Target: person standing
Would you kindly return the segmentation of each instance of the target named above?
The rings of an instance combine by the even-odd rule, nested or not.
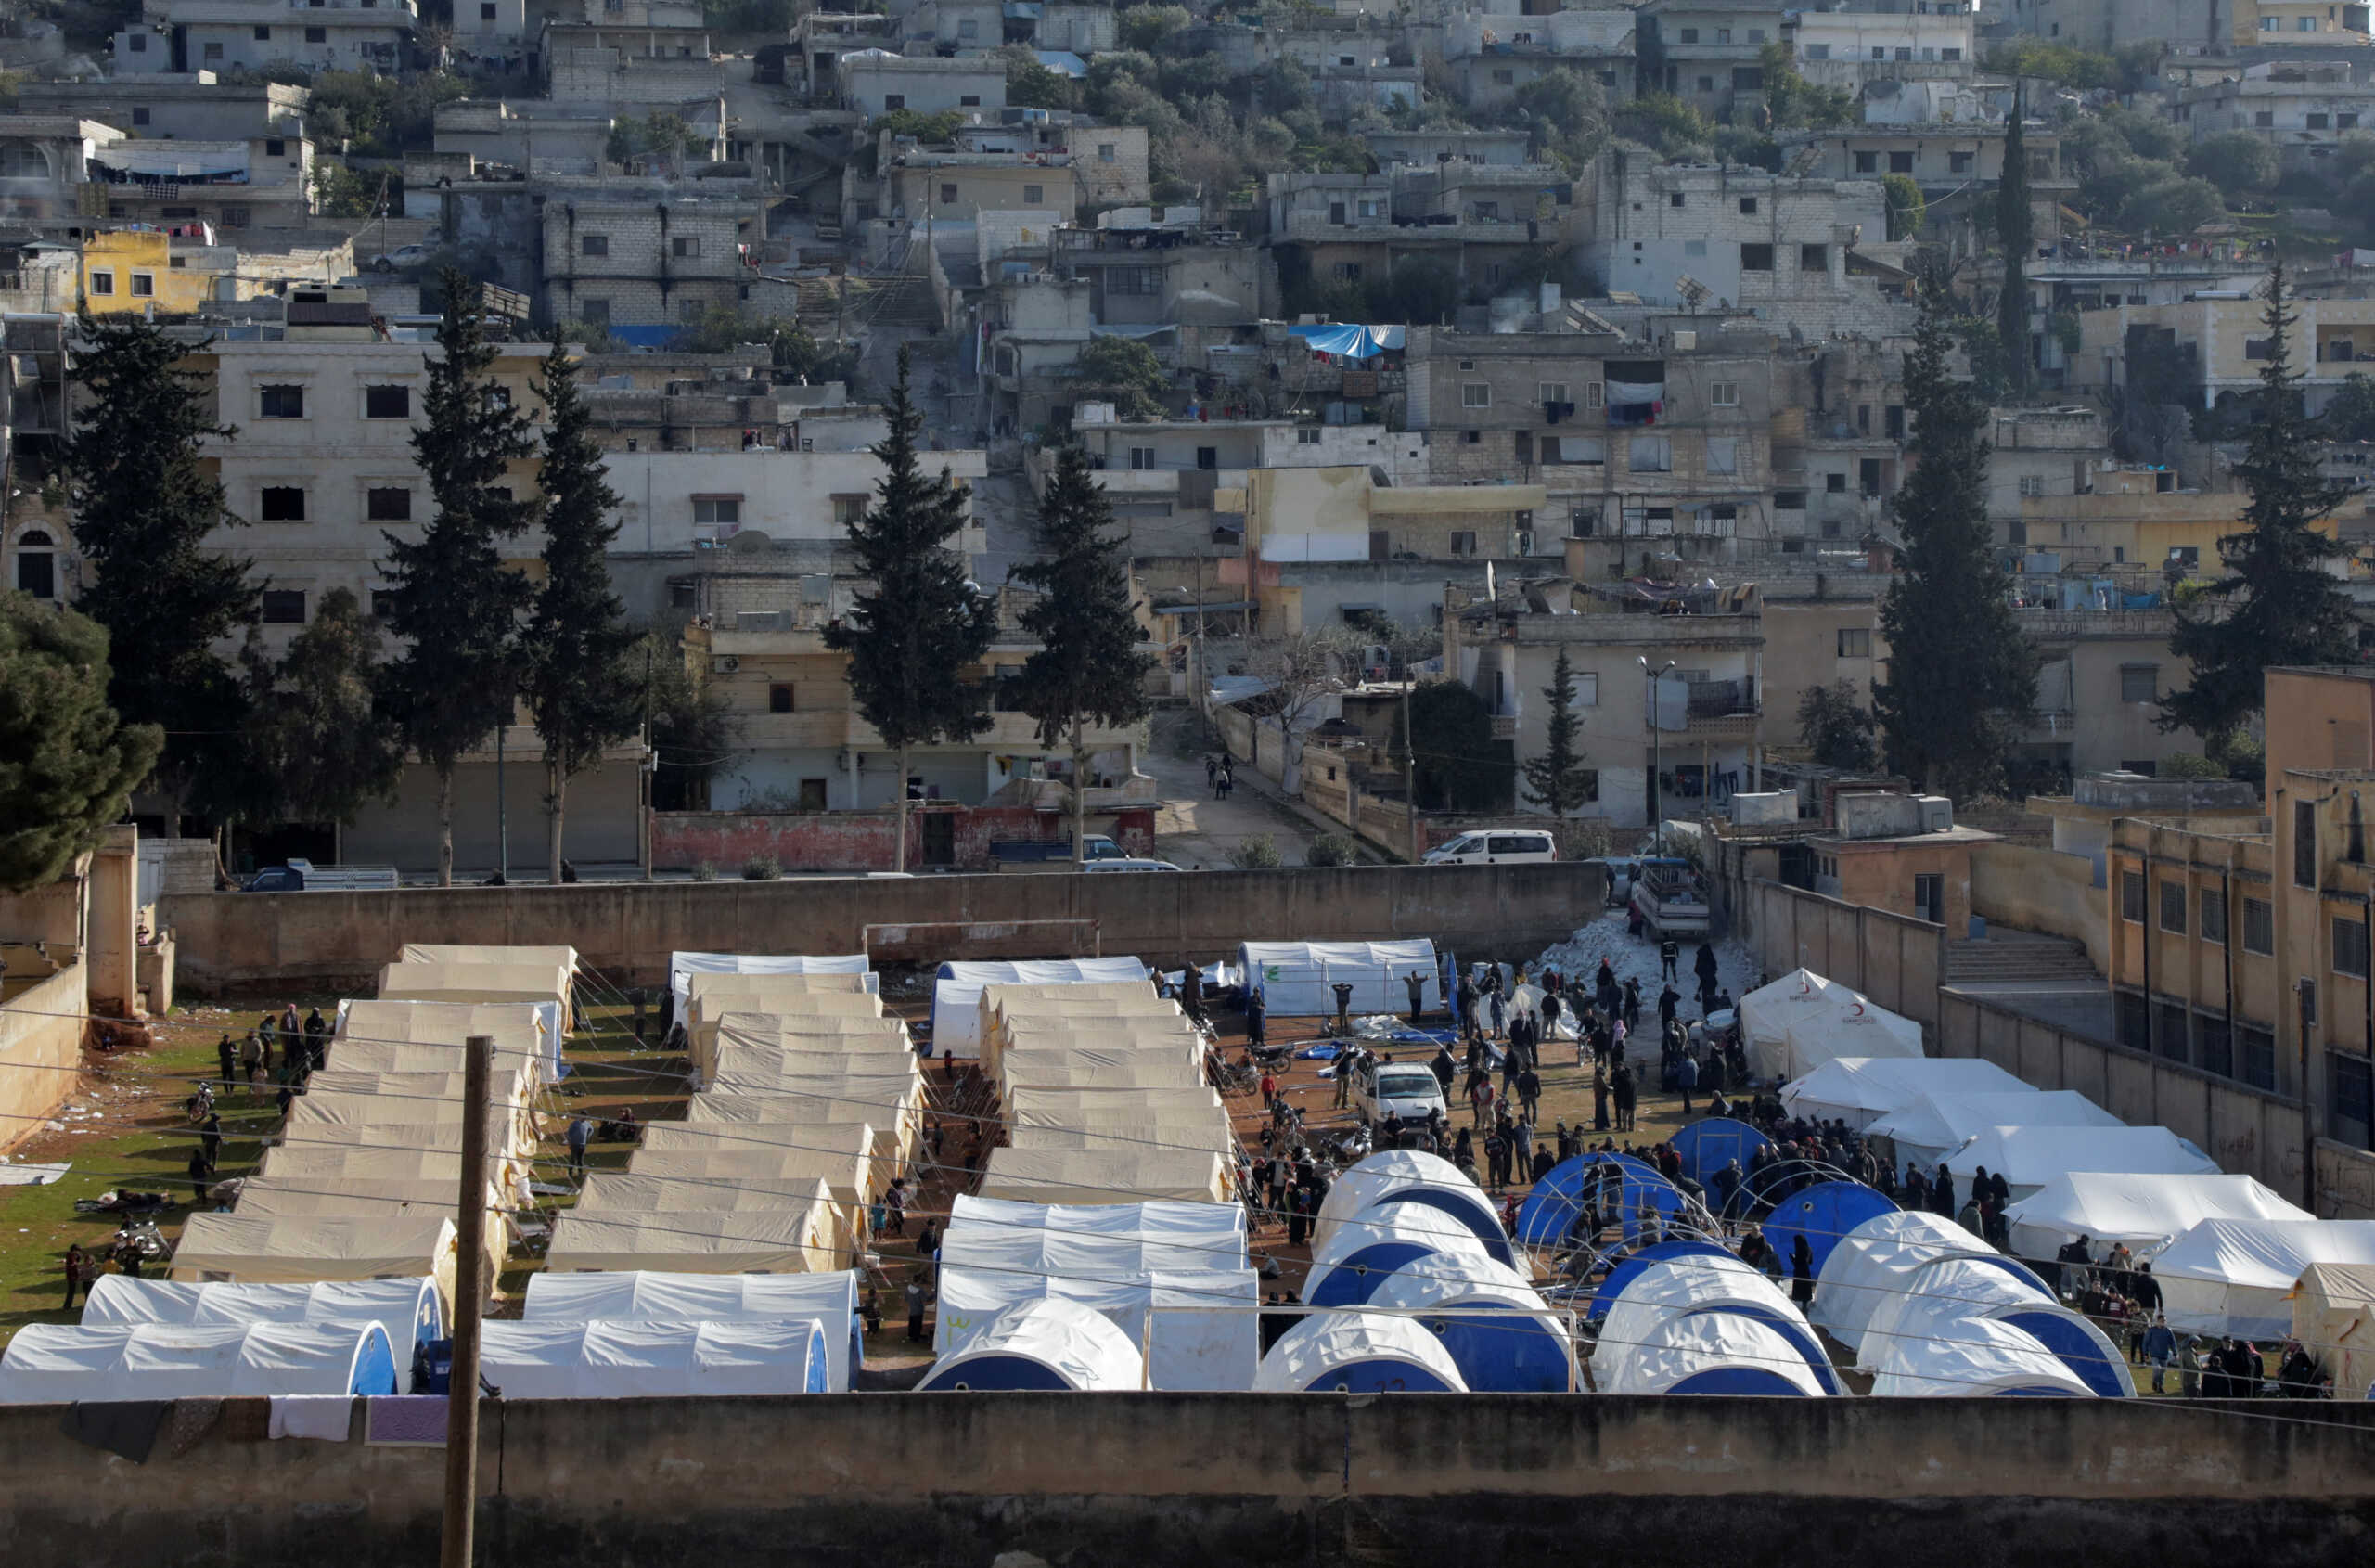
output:
[[[1685,1052],[1675,1064],[1675,1078],[1682,1099],[1683,1116],[1687,1119],[1693,1114],[1692,1099],[1698,1082],[1698,1064],[1690,1053]]]
[[[1333,1072],[1333,1109],[1342,1109],[1347,1107],[1350,1087],[1361,1054],[1359,1047],[1346,1047],[1340,1051]]]
[[[1945,1165],[1942,1163],[1937,1166],[1931,1184],[1932,1208],[1934,1213],[1950,1220],[1956,1218],[1955,1187],[1953,1179]]]
[[[1521,1112],[1528,1121],[1534,1120],[1537,1114],[1541,1089],[1540,1074],[1529,1065],[1519,1073],[1517,1086]]]
[[[929,1294],[924,1281],[924,1266],[919,1264],[914,1268],[905,1288],[904,1295],[908,1319],[907,1339],[912,1344],[925,1342],[924,1323]]]
[[[1265,1045],[1265,1010],[1262,994],[1257,991],[1247,996],[1244,1008],[1249,1046],[1258,1048]]]
[[[199,1141],[200,1150],[210,1169],[215,1167],[219,1163],[223,1133],[219,1113],[210,1112],[200,1128]]]
[[[1200,1029],[1206,1022],[1202,1003],[1203,994],[1203,979],[1200,967],[1190,961],[1185,967],[1181,988],[1180,1005],[1183,1012]],[[1258,996],[1258,991],[1252,994]]]
[[[1594,1110],[1593,1131],[1605,1133],[1611,1129],[1610,1112],[1611,1090],[1606,1077],[1596,1068],[1593,1080],[1593,1093]]]
[[[220,1075],[225,1094],[228,1094],[233,1085],[238,1054],[238,1049],[225,1031],[221,1036],[217,1047]]]
[[[96,1266],[79,1244],[71,1244],[62,1262],[65,1282],[65,1299],[62,1310],[71,1311],[74,1308],[78,1289],[87,1296],[88,1290],[96,1271]]]
[[[193,1191],[192,1209],[203,1206],[207,1202],[214,1169],[208,1161],[203,1147],[192,1148],[186,1165],[187,1177]]]
[[[571,1173],[574,1176],[582,1179],[585,1173],[587,1149],[591,1139],[592,1122],[582,1113],[572,1119],[566,1131],[566,1141],[569,1152]]]
[[[1273,1073],[1265,1068],[1260,1076],[1259,1083],[1262,1102],[1265,1111],[1271,1110],[1275,1105],[1277,1095],[1277,1081]]]
[[[1659,952],[1662,970],[1662,979],[1670,983],[1678,978],[1677,970],[1679,945],[1671,936],[1661,939]]]
[[[1420,972],[1413,970],[1405,979],[1409,1002],[1408,1021],[1414,1026],[1419,1025],[1422,1014],[1425,980]]]
[[[2146,1330],[2142,1344],[2143,1355],[2152,1369],[2151,1390],[2156,1395],[2164,1392],[2164,1378],[2176,1352],[2176,1339],[2163,1316],[2156,1313],[2150,1327]]]
[[[1349,1009],[1354,988],[1352,983],[1339,981],[1331,986],[1336,1005],[1335,1029],[1339,1038],[1348,1037],[1350,1034]]]
[[[263,1060],[263,1047],[257,1032],[251,1030],[244,1036],[240,1046],[239,1057],[247,1086],[251,1092],[255,1086],[259,1069]]]
[[[1810,1305],[1813,1300],[1816,1281],[1813,1254],[1807,1238],[1802,1230],[1793,1236],[1790,1259],[1790,1271],[1791,1279],[1791,1300],[1802,1309]]]

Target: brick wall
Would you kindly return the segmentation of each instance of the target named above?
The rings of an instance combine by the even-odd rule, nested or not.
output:
[[[783,871],[872,871],[894,869],[897,818],[893,811],[819,813],[659,813],[652,819],[653,861],[656,868],[681,869],[710,866],[722,878],[738,878],[752,857],[772,857]],[[1070,816],[1021,807],[947,807],[936,805],[909,812],[908,867],[920,869],[925,864],[926,817],[953,819],[954,867],[967,871],[993,868],[991,845],[1003,842],[1061,842],[1070,839]],[[1110,835],[1135,855],[1149,856],[1153,850],[1152,811],[1131,807],[1111,815],[1091,813],[1088,830]]]

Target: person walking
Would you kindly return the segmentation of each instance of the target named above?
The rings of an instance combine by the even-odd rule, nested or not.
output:
[[[250,1031],[244,1037],[240,1046],[239,1057],[247,1086],[250,1091],[254,1089],[260,1066],[263,1060],[263,1047],[257,1032]]]
[[[1474,1117],[1474,1125],[1481,1128],[1490,1125],[1496,1099],[1496,1094],[1489,1075],[1479,1073],[1472,1077],[1470,1091]]]
[[[1350,1086],[1361,1054],[1359,1047],[1347,1047],[1340,1052],[1333,1073],[1333,1109],[1347,1108]]]
[[[2166,1324],[2165,1316],[2156,1313],[2143,1338],[2142,1348],[2144,1356],[2152,1369],[2151,1390],[2156,1395],[2164,1393],[2164,1377],[2176,1355],[2176,1337]]]
[[[1664,937],[1660,941],[1659,951],[1662,981],[1673,983],[1677,978],[1677,970],[1679,945],[1673,937]]]
[[[1791,1248],[1790,1271],[1791,1281],[1791,1300],[1802,1309],[1812,1305],[1816,1282],[1814,1261],[1810,1244],[1805,1234],[1801,1231],[1794,1235]]]
[[[1521,1071],[1518,1076],[1518,1090],[1521,1113],[1531,1123],[1537,1114],[1542,1085],[1537,1072],[1530,1066]]]
[[[566,1131],[566,1141],[569,1151],[570,1167],[572,1176],[582,1179],[585,1173],[587,1149],[591,1140],[592,1122],[582,1113],[572,1119]]]
[[[1259,1082],[1262,1102],[1265,1111],[1274,1108],[1277,1096],[1277,1081],[1273,1073],[1266,1069],[1262,1073]]]
[[[1219,765],[1217,759],[1209,753],[1204,756],[1204,766],[1207,777],[1208,788],[1216,789]]]
[[[188,1180],[193,1191],[192,1209],[203,1206],[207,1202],[213,1172],[202,1147],[193,1147],[186,1167]]]
[[[211,1112],[199,1128],[199,1146],[210,1169],[219,1164],[223,1130],[220,1115]]]

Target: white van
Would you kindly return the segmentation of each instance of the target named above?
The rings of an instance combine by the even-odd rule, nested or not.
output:
[[[1143,858],[1123,858],[1092,861],[1083,864],[1081,870],[1090,873],[1154,872],[1178,872],[1183,869],[1172,862]]]
[[[1466,833],[1425,854],[1425,865],[1475,865],[1555,862],[1560,858],[1554,836],[1547,831],[1521,829],[1490,829]]]

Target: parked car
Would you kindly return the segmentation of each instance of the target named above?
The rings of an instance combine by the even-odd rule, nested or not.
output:
[[[1549,831],[1496,829],[1466,833],[1425,854],[1425,865],[1476,865],[1556,862],[1559,858],[1557,842]]]
[[[1059,840],[994,842],[989,848],[995,869],[1003,872],[1052,872],[1069,870],[1072,864],[1072,845],[1069,835]],[[1091,834],[1084,839],[1084,860],[1090,862],[1125,861],[1132,858],[1124,848],[1108,835]]]
[[[412,243],[374,256],[368,264],[372,270],[384,273],[418,268],[429,264],[436,255],[437,246]]]
[[[395,867],[317,867],[308,860],[292,857],[284,864],[260,869],[241,887],[244,893],[273,893],[308,891],[391,891],[401,886],[401,877]]]
[[[1397,1115],[1406,1123],[1426,1120],[1433,1112],[1449,1112],[1440,1085],[1431,1067],[1422,1062],[1379,1062],[1365,1060],[1352,1085],[1349,1099],[1365,1120],[1380,1123],[1390,1114]]]
[[[1179,872],[1184,869],[1172,862],[1155,859],[1126,858],[1115,860],[1095,860],[1083,865],[1084,871],[1102,873],[1122,872]]]

